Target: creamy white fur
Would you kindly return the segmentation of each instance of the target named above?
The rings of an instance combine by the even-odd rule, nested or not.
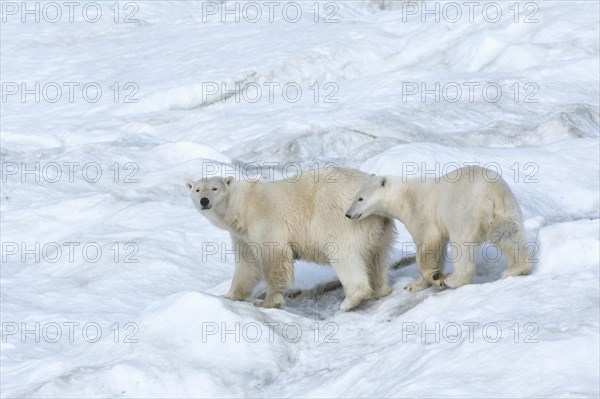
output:
[[[447,286],[455,288],[471,282],[475,272],[474,256],[470,256],[474,243],[490,242],[496,244],[509,261],[509,268],[502,273],[502,277],[528,274],[531,268],[520,208],[508,185],[493,171],[477,167],[466,167],[449,173],[437,179],[433,178],[404,180],[399,177],[380,177],[372,175],[357,192],[352,205],[347,212],[347,217],[360,221],[364,218],[378,215],[396,218],[403,222],[417,245],[417,263],[422,276],[404,288],[409,291],[418,291],[433,285],[443,288]],[[452,242],[452,249],[461,254],[454,262],[454,271],[447,276],[443,275],[444,258],[443,251],[447,242]]]
[[[357,222],[350,221],[343,214],[350,205],[354,194],[369,176],[362,172],[349,169],[340,169],[333,175],[316,179],[314,173],[306,173],[297,181],[251,182],[217,178],[202,179],[187,185],[194,203],[200,213],[215,225],[230,232],[233,244],[240,255],[236,267],[231,287],[227,297],[233,300],[247,300],[262,277],[268,286],[265,301],[256,301],[257,306],[278,307],[284,306],[284,290],[293,282],[293,260],[300,259],[321,264],[330,264],[336,272],[347,296],[339,308],[346,310],[353,308],[366,299],[385,296],[391,292],[387,280],[387,257],[394,238],[394,228],[391,218],[374,215]],[[251,259],[242,252],[244,248],[253,248]],[[209,201],[208,210],[201,205],[202,197]]]

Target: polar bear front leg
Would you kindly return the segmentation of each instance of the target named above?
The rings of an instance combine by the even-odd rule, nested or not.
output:
[[[443,289],[445,286],[443,272],[444,261],[443,252],[444,244],[441,239],[432,239],[418,243],[417,248],[417,264],[421,276],[406,286],[404,290],[411,292],[415,292],[423,290],[432,285]]]
[[[293,280],[293,261],[282,254],[275,253],[267,255],[274,259],[263,259],[262,265],[263,273],[267,287],[267,292],[264,300],[258,300],[254,302],[255,306],[267,308],[283,308],[285,305],[284,292]]]
[[[260,267],[260,263],[254,258],[249,258],[249,253],[245,249],[244,245],[247,244],[239,240],[234,240],[233,243],[235,251],[236,251],[235,256],[236,261],[234,274],[229,292],[225,297],[226,298],[235,301],[243,301],[247,300],[262,277]]]

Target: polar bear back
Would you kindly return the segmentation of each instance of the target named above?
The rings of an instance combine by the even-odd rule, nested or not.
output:
[[[444,176],[438,181],[426,183],[422,195],[424,202],[432,205],[431,214],[436,215],[439,225],[458,229],[462,226],[469,228],[477,226],[485,229],[497,220],[521,220],[520,208],[514,195],[505,181],[494,171],[475,166],[461,168]]]
[[[323,248],[333,245],[338,251],[347,252],[352,247],[371,248],[371,240],[391,235],[391,220],[378,216],[372,216],[358,223],[348,220],[345,216],[345,212],[352,202],[354,194],[370,175],[356,170],[340,168],[333,172],[327,171],[318,175],[311,171],[303,173],[300,177],[289,177],[285,180],[270,182],[261,181],[235,183],[232,188],[231,210],[244,214],[241,218],[247,223],[244,240],[252,241],[267,240],[279,243],[293,243],[298,246],[298,257],[318,263],[328,263],[327,254],[322,253]]]

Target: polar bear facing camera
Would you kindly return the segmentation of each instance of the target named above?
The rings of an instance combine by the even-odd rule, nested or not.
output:
[[[417,245],[417,263],[421,276],[404,288],[408,291],[420,291],[432,285],[442,288],[448,287],[455,288],[471,282],[476,272],[472,247],[487,242],[495,243],[508,260],[509,268],[502,273],[503,277],[529,274],[531,268],[520,208],[511,190],[495,171],[474,166],[454,170],[439,178],[426,180],[371,176],[356,193],[354,200],[345,217],[357,221],[376,215],[396,218],[402,221]],[[454,271],[446,276],[442,275],[445,258],[443,252],[447,242],[452,253]]]
[[[300,174],[294,178],[277,181],[239,181],[232,177],[212,177],[187,183],[193,203],[200,213],[216,226],[229,231],[236,254],[236,266],[230,290],[226,297],[236,301],[247,300],[260,280],[264,278],[267,288],[265,300],[254,301],[257,306],[268,307],[281,307],[285,305],[284,291],[293,282],[294,260],[299,259],[320,264],[328,264],[333,267],[344,289],[345,297],[340,309],[349,310],[367,299],[383,297],[391,292],[387,281],[388,263],[387,257],[394,239],[394,227],[392,219],[386,216],[374,215],[362,218],[360,222],[353,222],[344,217],[345,210],[351,205],[354,194],[370,175],[355,170],[338,168],[329,178],[318,177],[311,173]]]

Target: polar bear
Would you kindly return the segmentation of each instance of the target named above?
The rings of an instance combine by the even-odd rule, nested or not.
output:
[[[353,308],[366,299],[383,297],[391,292],[387,279],[388,266],[387,257],[394,240],[394,224],[392,218],[375,215],[363,218],[357,223],[344,218],[344,212],[351,204],[353,195],[368,178],[368,174],[356,170],[339,168],[336,173],[324,179],[308,173],[278,181],[238,181],[233,177],[212,177],[186,183],[194,205],[212,224],[229,232],[236,252],[236,266],[230,290],[226,297],[236,301],[246,300],[262,277],[266,281],[267,291],[265,299],[256,301],[255,305],[269,308],[285,306],[284,291],[293,281],[293,261],[299,259],[320,264],[328,264],[333,267],[344,289],[345,298],[340,307],[344,311]]]
[[[495,244],[508,259],[509,268],[502,273],[503,277],[529,274],[531,266],[528,258],[526,238],[519,205],[509,187],[495,171],[474,166],[469,166],[451,172],[441,177],[429,180],[371,176],[356,193],[352,204],[346,213],[347,218],[357,221],[376,215],[396,218],[402,221],[415,242],[417,249],[417,263],[421,276],[404,288],[408,291],[420,291],[432,285],[442,288],[448,287],[455,288],[471,282],[475,272],[474,246],[487,242]],[[443,276],[444,252],[447,242],[453,254],[454,270],[448,276]]]

